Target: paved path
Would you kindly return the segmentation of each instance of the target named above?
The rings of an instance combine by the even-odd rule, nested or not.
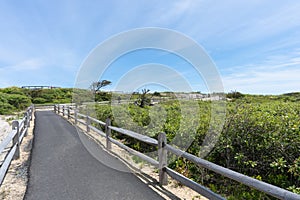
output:
[[[124,199],[133,200],[148,200],[163,199],[153,191],[150,188],[131,173],[121,172],[110,168],[100,162],[91,155],[82,144],[75,127],[59,116],[50,111],[36,111],[34,135],[35,134],[32,152],[32,157],[29,175],[29,185],[25,196],[25,200],[95,200],[99,199],[108,200],[120,200]],[[100,157],[107,159],[112,159],[108,161],[125,168],[126,166],[117,159],[112,157],[97,146]]]

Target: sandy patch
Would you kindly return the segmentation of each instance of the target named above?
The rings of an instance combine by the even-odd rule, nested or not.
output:
[[[33,135],[34,119],[34,115],[33,118],[30,125],[31,125],[28,130],[28,134],[27,136],[23,138],[20,149],[20,157],[18,160],[14,160],[12,161],[5,178],[0,188],[0,199],[7,200],[22,200],[24,197],[26,190],[28,178],[28,170],[31,150],[32,144]],[[11,129],[9,125],[9,133]],[[6,127],[8,126],[3,126]]]
[[[0,115],[0,142],[3,141],[3,140],[8,134],[11,130],[11,126],[10,125],[6,120],[10,118],[12,116],[6,116]]]

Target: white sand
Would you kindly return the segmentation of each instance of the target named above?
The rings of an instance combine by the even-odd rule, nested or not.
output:
[[[5,116],[0,116],[0,142],[6,137],[11,130],[11,125],[10,127],[9,123],[5,120],[9,117]]]
[[[5,178],[0,188],[0,200],[23,200],[26,190],[28,178],[28,171],[29,161],[32,144],[33,135],[34,119],[32,120],[31,126],[28,130],[28,136],[24,137],[22,143],[20,147],[20,158],[12,161]],[[6,137],[11,131],[11,126],[4,120],[9,118],[10,122],[14,117],[10,116],[5,117],[1,115],[0,119],[1,129],[1,136],[0,141]]]

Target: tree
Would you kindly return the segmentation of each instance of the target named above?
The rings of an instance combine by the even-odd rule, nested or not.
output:
[[[90,87],[90,88],[94,95],[99,91],[100,91],[100,89],[106,86],[111,84],[111,81],[105,80],[100,80],[102,81],[97,81],[92,83]]]
[[[142,108],[145,108],[143,107],[147,104],[150,104],[150,99],[146,97],[147,93],[151,90],[147,89],[142,89],[142,94],[140,94],[140,105],[138,105]]]
[[[156,90],[153,94],[153,96],[161,97],[160,96],[162,95],[158,92]]]
[[[232,91],[226,95],[227,98],[238,99],[244,97],[244,94],[241,93],[235,90],[236,91]]]

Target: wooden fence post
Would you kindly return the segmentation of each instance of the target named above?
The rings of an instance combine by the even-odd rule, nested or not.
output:
[[[70,106],[67,107],[68,120],[70,120]]]
[[[13,147],[16,143],[17,145],[16,150],[14,155],[13,158],[14,160],[19,158],[20,156],[20,149],[19,134],[20,134],[19,131],[19,121],[16,121],[16,120],[12,122],[12,129],[17,131],[17,132],[13,139]]]
[[[160,133],[158,136],[158,152],[159,170],[159,184],[162,185],[166,185],[168,184],[168,180],[167,173],[166,174],[165,169],[167,166],[167,149],[166,151],[165,147],[167,143],[166,134],[164,133]]]
[[[86,118],[86,128],[87,132],[90,132],[90,127],[89,127],[91,123],[90,117],[89,117],[87,113]]]
[[[33,121],[31,120],[34,118],[32,116],[33,114],[34,106],[33,104],[30,106],[29,115],[30,116],[29,121]],[[29,123],[29,128],[30,126],[30,122]]]
[[[29,126],[30,121],[30,117],[29,112],[26,112],[24,115],[25,118],[24,123],[24,128],[27,129],[24,135],[25,138],[28,134],[28,128],[30,125]]]
[[[54,104],[54,113],[57,113],[56,106],[56,104]]]
[[[78,116],[77,115],[77,106],[74,111],[74,115],[75,125],[77,125]]]
[[[32,115],[33,111],[31,109],[31,111],[27,113],[27,118],[28,122],[27,127],[30,127],[30,122],[32,119]]]
[[[108,127],[111,126],[111,120],[112,119],[108,118],[107,117],[105,126],[106,140],[106,148],[109,150],[111,150],[111,143],[109,138],[111,134],[111,129]]]
[[[60,113],[60,107],[61,106],[57,105],[57,110],[58,116]]]
[[[63,105],[62,108],[63,116],[65,116],[65,105]]]

